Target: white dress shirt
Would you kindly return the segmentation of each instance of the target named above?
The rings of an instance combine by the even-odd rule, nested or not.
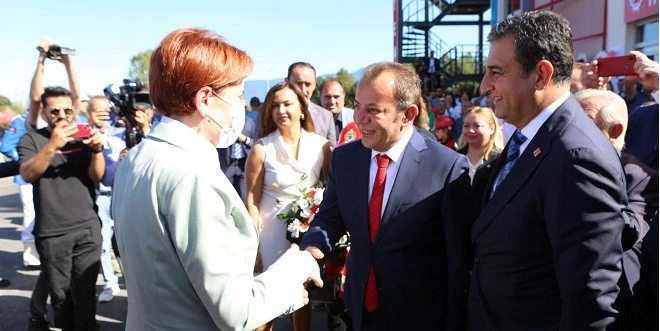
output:
[[[470,160],[470,159],[466,157],[466,158],[468,162],[468,170],[469,170],[468,174],[470,178],[472,184],[474,176],[475,176],[476,172],[481,165],[483,165],[484,161],[484,159],[482,156],[474,165]]]
[[[539,130],[540,128],[555,111],[562,104],[567,100],[570,95],[570,92],[566,92],[565,94],[560,97],[544,109],[521,130],[520,130],[523,135],[527,138],[524,143],[523,142],[519,148],[519,157],[523,153],[526,148],[530,143]],[[491,190],[491,196],[495,193],[497,180],[495,180],[492,185]]]
[[[377,165],[376,156],[380,154],[386,154],[391,160],[388,166],[381,210],[381,217],[386,207],[388,200],[390,194],[401,163],[401,158],[404,150],[413,134],[414,130],[412,127],[408,127],[407,131],[403,133],[401,139],[387,151],[383,152],[379,152],[372,150],[369,174],[369,201],[370,203],[373,189],[373,186],[378,167]]]
[[[556,109],[568,99],[570,95],[570,92],[566,92],[565,94],[560,97],[543,110],[529,123],[521,130],[521,133],[527,138],[524,143],[520,147],[520,156],[532,140],[540,128],[546,121],[556,110]]]

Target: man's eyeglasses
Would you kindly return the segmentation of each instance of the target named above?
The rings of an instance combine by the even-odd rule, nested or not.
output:
[[[50,109],[50,114],[53,116],[58,116],[62,110],[64,111],[66,116],[69,116],[73,114],[74,110],[71,108],[57,109],[59,108],[54,108]]]

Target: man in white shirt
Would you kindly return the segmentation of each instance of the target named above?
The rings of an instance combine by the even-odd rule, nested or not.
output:
[[[463,226],[471,222],[461,217],[466,208],[460,188],[469,190],[469,178],[466,173],[467,163],[465,157],[424,137],[414,129],[413,122],[419,111],[417,104],[421,97],[419,77],[401,64],[385,62],[368,66],[357,88],[354,118],[362,134],[361,142],[341,145],[334,150],[330,172],[322,204],[301,244],[318,259],[329,252],[347,230],[351,236],[351,249],[347,264],[348,273],[345,288],[344,302],[355,330],[435,330],[459,328],[463,321],[468,276],[467,243],[467,229]]]
[[[323,82],[321,86],[321,103],[323,107],[332,113],[334,122],[336,137],[339,137],[341,132],[349,123],[353,122],[353,116],[354,112],[353,109],[344,107],[345,101],[345,89],[342,83],[337,78],[333,78]]]

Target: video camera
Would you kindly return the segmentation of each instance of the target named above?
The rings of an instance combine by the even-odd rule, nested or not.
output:
[[[76,53],[75,49],[66,47],[63,47],[59,45],[53,44],[48,47],[48,50],[43,49],[40,45],[36,48],[41,52],[45,52],[48,59],[55,60],[59,60],[63,54],[66,55],[75,55]]]
[[[139,110],[145,111],[153,107],[150,100],[149,93],[143,91],[145,86],[139,80],[123,79],[123,86],[119,86],[112,84],[108,85],[103,91],[111,103],[111,109],[118,117],[123,117],[127,120],[126,143],[129,149],[139,143],[145,134],[140,132],[135,117],[135,112]]]
[[[136,81],[129,79],[123,79],[124,86],[119,86],[112,84],[108,85],[103,91],[112,103],[112,111],[122,117],[132,117],[136,110],[145,110],[153,107],[152,106],[148,92],[143,92],[144,86],[140,81]]]

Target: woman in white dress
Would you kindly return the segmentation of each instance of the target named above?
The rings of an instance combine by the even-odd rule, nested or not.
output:
[[[259,251],[262,270],[265,270],[291,246],[286,237],[286,224],[275,215],[285,212],[288,205],[302,196],[301,189],[314,186],[328,170],[331,155],[329,142],[324,138],[314,133],[314,124],[308,109],[306,98],[293,86],[283,83],[276,85],[267,93],[260,116],[260,126],[263,137],[253,145],[246,163],[245,174],[247,191],[246,196],[246,206],[260,233]],[[294,312],[294,330],[299,331],[309,330],[309,305]],[[263,327],[262,330],[272,330],[272,322]]]

